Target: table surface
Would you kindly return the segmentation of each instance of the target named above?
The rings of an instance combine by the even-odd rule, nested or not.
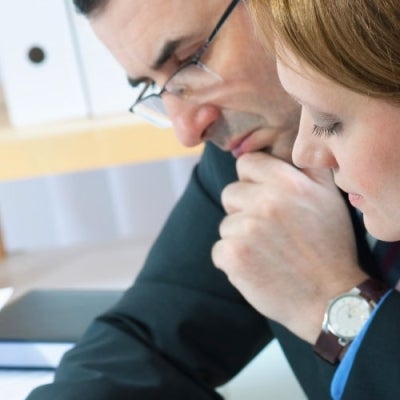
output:
[[[91,288],[124,289],[130,286],[141,267],[154,237],[143,237],[93,245],[9,255],[0,265],[0,287],[11,286],[15,288],[13,299],[31,289],[40,288]],[[294,377],[282,352],[277,342],[273,342],[251,363],[236,377],[220,390],[226,400],[262,400],[269,399],[292,400],[305,400],[306,398]],[[52,372],[28,371],[0,371],[1,399],[5,390],[8,390],[6,400],[23,400],[31,389],[52,380]]]

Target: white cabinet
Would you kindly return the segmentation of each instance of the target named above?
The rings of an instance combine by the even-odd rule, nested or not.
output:
[[[0,0],[0,67],[3,87],[11,123],[18,127],[27,125],[87,116],[87,105],[82,85],[80,68],[77,61],[75,45],[72,39],[71,29],[64,0]]]
[[[84,16],[78,15],[71,0],[0,0],[0,73],[11,124],[16,127],[21,127],[83,117],[94,117],[119,113],[128,113],[128,108],[134,100],[135,90],[129,86],[126,74],[102,43],[95,36]]]

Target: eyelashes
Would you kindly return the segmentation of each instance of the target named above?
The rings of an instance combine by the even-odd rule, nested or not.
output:
[[[340,123],[335,123],[330,126],[326,127],[319,126],[315,124],[313,125],[312,134],[318,137],[330,137],[338,134],[340,129]]]

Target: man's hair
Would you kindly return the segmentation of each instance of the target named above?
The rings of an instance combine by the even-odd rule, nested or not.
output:
[[[108,2],[108,0],[73,0],[75,6],[77,10],[81,13],[86,16],[89,16],[93,14],[98,12],[105,7]]]

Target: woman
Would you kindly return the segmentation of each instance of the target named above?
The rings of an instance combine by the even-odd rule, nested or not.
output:
[[[363,213],[366,227],[373,236],[389,241],[400,240],[400,52],[400,2],[393,0],[337,0],[333,1],[317,0],[292,1],[272,0],[253,0],[251,4],[267,43],[274,44],[278,60],[278,70],[282,85],[302,105],[302,116],[298,135],[293,152],[294,163],[300,167],[329,168],[333,171],[336,184],[348,194],[350,202]],[[271,35],[270,20],[275,34]],[[269,24],[262,23],[268,18]]]
[[[250,0],[249,4],[265,42],[276,51],[279,74],[283,87],[303,107],[298,135],[293,150],[293,160],[299,168],[330,169],[338,186],[347,193],[351,204],[362,212],[367,230],[377,238],[388,241],[400,241],[400,0]],[[332,384],[332,394],[335,399],[400,399],[400,349],[398,345],[400,334],[400,294],[392,291],[378,306],[366,326],[356,337],[345,358],[347,365],[340,366]],[[352,316],[354,310],[350,310],[348,316]]]

